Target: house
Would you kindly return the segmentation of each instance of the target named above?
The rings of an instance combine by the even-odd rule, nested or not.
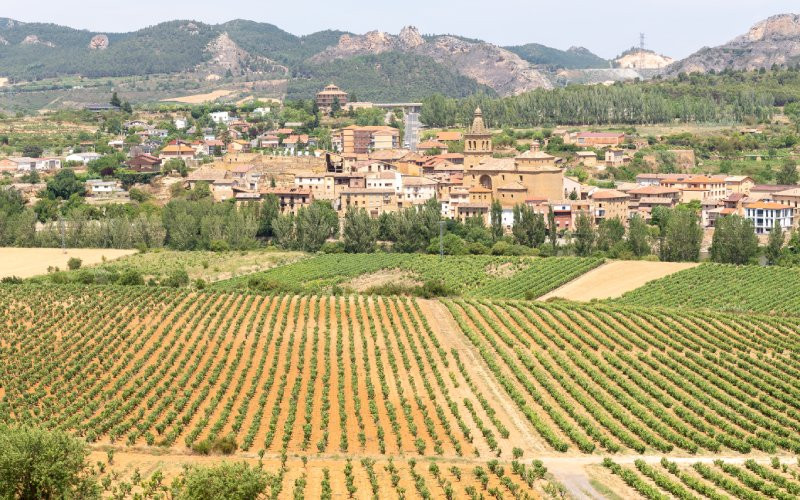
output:
[[[81,153],[73,153],[69,155],[65,158],[65,161],[70,162],[77,162],[86,165],[90,162],[98,159],[102,157],[102,155],[98,153],[92,152],[85,152]]]
[[[122,195],[127,194],[121,187],[119,181],[115,180],[110,180],[90,179],[92,180],[87,180],[85,184],[87,196],[94,198],[110,198]]]
[[[253,165],[237,165],[231,169],[231,177],[233,180],[235,185],[252,191],[258,191],[263,174],[258,168]]]
[[[170,144],[164,147],[161,151],[159,158],[165,161],[175,158],[185,160],[189,160],[194,158],[196,154],[195,150],[190,145],[180,142],[176,144]]]
[[[723,200],[727,195],[727,191],[725,181],[725,177],[715,176],[711,177],[702,175],[696,176],[681,174],[676,174],[661,178],[660,182],[661,186],[676,188],[682,191],[682,203],[687,203],[694,200],[701,201],[708,199]]]
[[[777,222],[785,232],[792,228],[794,211],[793,208],[776,202],[760,201],[756,202],[747,203],[744,205],[745,213],[745,218],[753,222],[756,234],[769,234]]]
[[[348,94],[335,85],[332,84],[327,86],[320,92],[316,94],[316,104],[321,109],[330,110],[334,103],[338,103],[341,108],[343,108],[348,104],[349,100]]]
[[[448,146],[446,143],[436,140],[429,140],[421,142],[417,145],[417,149],[420,151],[438,150],[442,153],[448,153]]]
[[[597,166],[597,154],[592,151],[579,151],[575,153],[579,163],[589,168],[593,168]]]
[[[800,187],[795,187],[793,188],[773,193],[771,197],[773,202],[793,208],[793,217],[792,226],[796,228],[800,226]]]
[[[246,141],[240,140],[232,140],[228,145],[228,150],[233,153],[249,153],[252,147],[250,143]]]
[[[398,205],[395,189],[390,188],[349,188],[341,191],[339,201],[339,209],[344,212],[349,208],[360,209],[365,209],[371,217],[377,217],[384,213],[397,211]]]
[[[396,171],[387,170],[385,171],[371,173],[366,175],[366,189],[391,189],[400,194],[403,175]]]
[[[592,215],[595,223],[600,224],[603,220],[607,220],[613,218],[618,218],[623,224],[627,224],[629,213],[629,209],[628,205],[629,195],[616,190],[599,190],[594,192],[591,196],[591,201],[593,202]]]
[[[463,134],[458,131],[441,131],[443,132],[438,132],[436,136],[436,140],[440,142],[457,142],[463,140]]]
[[[399,148],[400,136],[399,130],[395,128],[386,126],[375,126],[361,127],[353,125],[336,131],[332,134],[334,143],[338,145],[339,151],[343,153],[366,154],[374,151],[394,149]]]
[[[123,130],[128,131],[132,129],[137,129],[144,130],[153,128],[148,123],[142,120],[131,120],[123,123],[122,126]]]
[[[291,135],[283,140],[283,146],[288,150],[294,152],[307,145],[309,141],[309,136],[305,134],[300,135]]]
[[[228,149],[223,141],[215,139],[205,140],[195,145],[194,146],[196,153],[208,156],[221,156],[227,153]]]
[[[398,197],[398,207],[405,207],[422,204],[432,198],[436,198],[436,191],[437,181],[423,177],[415,176],[401,176],[400,193]]]
[[[176,129],[181,130],[187,129],[188,123],[187,119],[183,118],[175,118],[173,122]]]
[[[752,188],[755,184],[754,180],[748,176],[739,175],[737,176],[727,176],[725,179],[726,190],[730,193],[736,193],[749,194]]]
[[[61,160],[57,158],[40,158],[18,157],[10,157],[0,160],[0,171],[12,172],[51,171],[61,169]]]
[[[625,139],[625,135],[621,133],[607,132],[579,132],[575,138],[575,144],[582,146],[588,146],[597,148],[614,147],[618,146],[624,143]]]
[[[141,154],[129,159],[126,164],[130,169],[139,172],[159,172],[163,161],[159,158],[148,154]]]
[[[294,187],[279,187],[274,188],[269,188],[262,190],[262,194],[267,195],[273,195],[277,197],[282,215],[290,213],[296,215],[300,208],[309,206],[314,199],[310,190]]]
[[[210,119],[217,124],[228,124],[231,120],[230,113],[226,111],[220,111],[218,112],[213,112],[209,114]]]
[[[610,149],[605,151],[605,163],[607,167],[618,167],[624,165],[626,158],[623,149]]]
[[[112,148],[120,151],[123,150],[124,146],[124,140],[120,139],[116,139],[118,140],[112,140],[107,143],[108,146]]]
[[[208,166],[206,167],[202,167],[190,173],[186,179],[187,182],[190,189],[194,189],[198,183],[204,182],[210,184],[212,184],[217,181],[222,181],[231,179],[229,171]]]

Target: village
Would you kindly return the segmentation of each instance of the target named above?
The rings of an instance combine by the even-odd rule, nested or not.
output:
[[[177,184],[189,190],[206,183],[216,202],[249,203],[273,194],[279,201],[281,212],[294,214],[317,200],[327,201],[342,217],[349,208],[362,209],[375,218],[436,199],[440,204],[442,217],[461,221],[478,218],[489,224],[493,203],[502,207],[502,225],[507,232],[513,228],[515,206],[524,205],[545,216],[551,211],[559,234],[574,230],[579,214],[588,214],[596,225],[614,217],[625,225],[635,214],[650,222],[655,207],[673,208],[680,204],[692,204],[698,211],[708,242],[718,217],[735,214],[751,221],[756,233],[764,238],[777,223],[784,231],[797,227],[800,220],[800,185],[760,184],[747,175],[699,174],[693,149],[668,150],[677,171],[659,174],[654,155],[645,156],[653,171],[636,174],[635,181],[593,182],[610,169],[628,165],[648,143],[645,138],[618,133],[555,128],[545,137],[520,142],[514,150],[493,145],[496,132],[487,127],[479,108],[466,129],[423,131],[419,122],[419,103],[379,105],[348,101],[348,94],[332,84],[317,94],[315,105],[323,116],[369,109],[396,125],[352,125],[332,130],[324,145],[306,123],[267,120],[277,128],[267,130],[261,118],[270,116],[280,104],[276,102],[236,114],[229,111],[209,112],[209,127],[188,126],[188,117],[168,114],[157,120],[132,119],[123,123],[118,137],[109,141],[106,149],[123,162],[87,176],[85,198],[92,205],[130,202],[130,187],[150,192],[163,203],[170,200],[169,188]],[[68,165],[79,175],[108,156],[95,151],[95,143],[89,140],[60,157],[35,158],[11,156],[0,159],[0,171],[32,204],[44,185],[41,179]],[[571,149],[558,155],[545,152],[551,140]],[[154,124],[169,118],[172,131]],[[107,111],[108,106],[93,106],[91,112]],[[123,180],[119,172],[132,174]],[[395,122],[400,114],[403,127]]]

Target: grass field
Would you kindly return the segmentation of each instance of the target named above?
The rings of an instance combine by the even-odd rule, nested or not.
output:
[[[476,296],[502,298],[514,298],[537,297],[561,285],[602,264],[602,259],[501,257],[485,256],[446,256],[442,261],[438,256],[410,254],[328,254],[267,271],[220,282],[217,286],[228,289],[246,289],[251,279],[255,277],[298,293],[325,293],[335,287],[348,291],[368,291],[370,286],[381,286],[396,280],[424,282],[429,281],[441,281],[454,292]],[[397,274],[386,274],[386,270],[394,270]]]
[[[179,251],[156,249],[143,253],[134,253],[134,251],[126,251],[125,256],[117,260],[98,264],[92,267],[95,271],[118,272],[133,269],[142,274],[146,280],[151,277],[157,280],[176,270],[185,270],[191,280],[202,279],[209,283],[262,271],[303,258],[305,254],[298,252],[285,252],[269,250],[236,251],[224,252],[198,251]],[[61,265],[62,271],[67,266]]]
[[[800,271],[792,268],[749,266],[739,266],[716,264],[704,264],[698,267],[676,273],[667,277],[654,281],[621,297],[618,302],[624,304],[651,306],[705,308],[739,312],[753,312],[800,315]]]

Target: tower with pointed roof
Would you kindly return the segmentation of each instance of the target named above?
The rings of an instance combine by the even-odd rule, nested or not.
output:
[[[465,145],[464,143],[465,168],[470,169],[477,165],[483,159],[491,156],[493,151],[492,146],[491,134],[486,128],[483,119],[482,109],[478,108],[475,110],[473,122],[464,137]]]

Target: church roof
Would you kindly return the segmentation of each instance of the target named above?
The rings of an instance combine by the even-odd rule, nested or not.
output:
[[[489,133],[486,128],[484,123],[481,108],[477,107],[474,113],[474,117],[472,125],[468,131],[468,135],[486,135]]]

